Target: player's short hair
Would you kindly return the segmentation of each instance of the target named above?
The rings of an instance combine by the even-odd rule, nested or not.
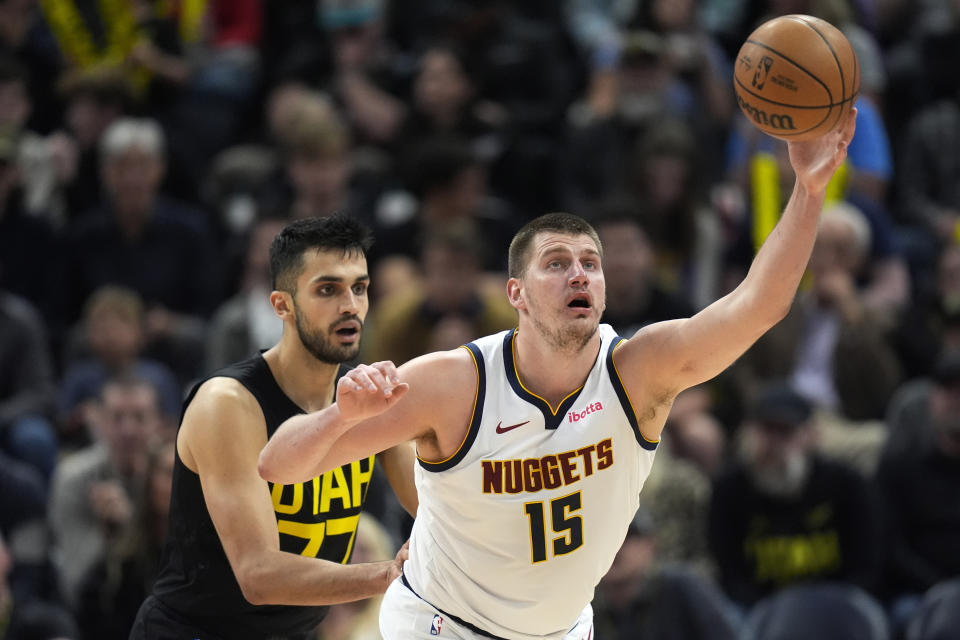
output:
[[[551,232],[574,236],[579,235],[587,235],[595,242],[598,251],[602,254],[602,245],[595,229],[585,220],[578,216],[566,213],[549,213],[534,219],[523,226],[516,234],[510,244],[508,258],[508,276],[512,278],[520,278],[524,273],[528,259],[529,249],[534,239],[538,234]]]
[[[341,213],[326,217],[313,217],[294,221],[284,227],[273,240],[270,247],[270,269],[273,289],[296,293],[296,281],[302,269],[304,252],[312,249],[318,251],[338,251],[344,256],[360,255],[365,257],[373,241],[371,231],[357,220]]]

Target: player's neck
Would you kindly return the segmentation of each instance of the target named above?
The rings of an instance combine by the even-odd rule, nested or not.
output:
[[[300,344],[291,344],[281,339],[281,342],[265,352],[263,356],[284,393],[300,407],[308,412],[315,411],[330,405],[334,398],[336,376],[340,365],[320,362]]]
[[[582,386],[595,362],[600,344],[600,336],[597,332],[583,348],[574,351],[557,349],[530,327],[519,330],[514,341],[515,363],[520,380],[528,390],[543,398],[554,407],[572,392]]]

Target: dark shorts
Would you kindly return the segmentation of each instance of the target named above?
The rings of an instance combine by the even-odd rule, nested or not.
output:
[[[196,628],[161,603],[152,594],[141,605],[130,633],[129,640],[225,640],[220,637]]]
[[[235,638],[229,638],[202,630],[191,623],[162,603],[155,597],[151,595],[144,601],[139,610],[128,640],[239,640]],[[282,636],[265,636],[261,638],[256,634],[245,634],[247,638],[257,638],[257,640],[310,640],[312,633]]]

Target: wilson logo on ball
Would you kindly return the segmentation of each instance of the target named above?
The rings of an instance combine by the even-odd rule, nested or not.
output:
[[[770,70],[773,63],[773,59],[767,56],[763,56],[760,61],[753,77],[752,84],[757,90],[762,90],[766,82]]]
[[[802,14],[790,14],[773,18],[756,28],[743,43],[737,55],[733,83],[738,105],[752,125],[769,135],[789,141],[814,140],[844,124],[857,98],[860,85],[860,68],[853,48],[840,30],[822,19]]]
[[[789,114],[770,114],[745,101],[741,95],[737,95],[738,102],[742,110],[755,120],[756,123],[775,130],[789,131],[797,129],[793,119]]]

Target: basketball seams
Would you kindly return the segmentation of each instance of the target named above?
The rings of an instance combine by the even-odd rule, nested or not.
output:
[[[812,30],[821,38],[833,57],[836,64],[839,75],[841,86],[841,105],[845,103],[847,99],[846,88],[846,80],[843,67],[839,59],[837,52],[827,37],[810,21],[798,16],[794,16],[793,19],[804,24]],[[845,109],[841,107],[838,112],[836,122],[831,128],[836,127],[843,115]]]
[[[734,76],[734,80],[738,86],[742,88],[744,92],[768,104],[800,110],[830,109],[834,107],[842,107],[845,103],[850,101],[851,97],[839,102],[831,102],[826,104],[816,105],[798,105],[791,103],[786,103],[772,100],[755,92],[746,86],[740,78]]]
[[[789,107],[795,109],[811,109],[822,110],[830,107],[822,119],[814,124],[794,133],[778,133],[779,136],[784,137],[790,136],[791,137],[805,134],[818,128],[829,118],[832,109],[831,105],[821,106],[800,107],[792,105],[776,102],[755,94],[744,86],[740,80],[735,76],[734,81],[751,95],[768,104]]]
[[[850,96],[838,102],[832,101],[832,93],[827,85],[818,77],[786,55],[764,43],[753,39],[747,39],[744,44],[750,44],[768,51],[788,62],[804,73],[810,78],[820,84],[827,94],[829,102],[821,105],[798,105],[791,103],[786,103],[772,100],[750,89],[740,78],[738,74],[734,73],[734,81],[748,94],[769,104],[797,109],[830,109],[842,105],[851,100]],[[857,59],[854,57],[855,65]]]
[[[798,17],[791,17],[795,20],[804,24],[816,33],[823,41],[826,45],[835,61],[839,74],[841,86],[841,95],[842,99],[846,99],[846,87],[845,76],[843,66],[840,61],[837,52],[827,37],[809,21]]]
[[[829,104],[834,104],[833,100],[832,93],[827,85],[817,76],[812,73],[803,66],[790,57],[787,56],[780,51],[769,46],[762,42],[750,39],[748,39],[745,44],[752,44],[757,47],[765,49],[775,54],[809,76],[811,78],[821,85],[827,93]],[[760,98],[760,96],[749,90],[750,94]]]
[[[745,40],[737,57],[733,82],[740,108],[764,133],[787,140],[806,140],[835,129],[852,108],[859,92],[860,75],[859,60],[843,33],[828,23],[811,16],[794,14],[772,19],[760,26]],[[840,89],[839,101],[834,99],[834,89]],[[826,104],[809,104],[825,97]],[[794,104],[799,98],[808,104]],[[781,86],[765,87],[764,83]]]

